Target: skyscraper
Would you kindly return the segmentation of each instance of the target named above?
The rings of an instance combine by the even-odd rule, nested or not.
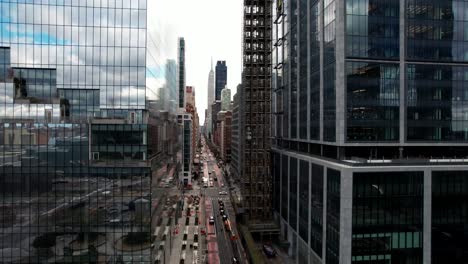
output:
[[[468,261],[468,233],[466,208],[468,204],[468,167],[467,152],[468,133],[465,110],[468,106],[466,93],[468,70],[468,42],[458,34],[466,29],[462,21],[468,20],[459,10],[467,8],[459,1],[320,1],[276,1],[274,9],[275,35],[273,50],[273,194],[273,207],[275,218],[281,225],[281,234],[291,243],[290,254],[297,257],[299,263],[462,263]]]
[[[25,263],[130,262],[134,254],[122,250],[127,243],[139,245],[138,240],[148,244],[151,231],[150,221],[151,179],[152,166],[148,161],[148,136],[151,132],[148,123],[150,102],[157,102],[159,89],[165,85],[165,80],[173,77],[163,75],[156,69],[163,69],[165,61],[156,61],[152,55],[159,47],[147,46],[147,39],[160,38],[158,30],[147,30],[147,10],[154,1],[114,1],[112,7],[91,1],[1,1],[0,6],[0,248],[0,263]],[[150,250],[145,249],[138,252],[138,262],[151,263]],[[133,203],[146,210],[131,210]],[[164,54],[167,59],[171,54]]]
[[[185,87],[186,80],[185,57],[185,41],[183,37],[180,37],[178,41],[178,75],[179,97],[179,105],[178,122],[180,126],[181,132],[182,158],[182,169],[179,175],[179,182],[185,185],[185,186],[191,184],[192,170],[192,147],[191,149],[193,132],[192,130],[193,118],[191,114],[187,112],[186,105],[186,85]]]
[[[207,136],[209,136],[212,132],[211,121],[212,119],[211,112],[212,114],[211,107],[215,100],[215,77],[213,69],[213,62],[211,62],[211,68],[209,73],[208,82],[208,112],[207,110],[208,116],[206,117],[207,121],[205,122],[209,125],[206,127],[207,131]]]
[[[217,61],[217,62],[215,70],[216,74],[215,83],[215,100],[221,100],[221,90],[224,89],[227,83],[227,70],[226,61]]]
[[[185,41],[183,37],[180,37],[178,41],[178,74],[179,96],[179,108],[185,109],[185,88],[186,82],[185,61]]]
[[[272,33],[272,1],[244,0],[243,66],[242,77],[242,105],[239,119],[243,121],[239,131],[242,148],[241,180],[243,201],[242,207],[245,209],[246,217],[252,221],[270,219],[272,214],[271,205],[271,179],[270,160],[271,144],[270,133],[271,125],[270,118],[271,112],[270,108],[271,100],[271,58],[270,60]]]
[[[231,91],[230,89],[226,87],[221,92],[221,110],[224,111],[230,111],[231,109]]]

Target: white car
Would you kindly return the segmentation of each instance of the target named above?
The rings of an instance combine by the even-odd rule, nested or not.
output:
[[[226,195],[229,194],[225,191],[221,191],[220,190],[219,195]]]
[[[210,225],[214,225],[214,216],[210,216],[209,219],[209,223]]]

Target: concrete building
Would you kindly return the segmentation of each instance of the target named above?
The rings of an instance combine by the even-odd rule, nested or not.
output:
[[[253,223],[258,220],[267,220],[272,218],[271,197],[271,170],[270,166],[271,140],[270,136],[271,124],[271,51],[272,29],[272,5],[271,1],[244,0],[244,16],[243,55],[242,88],[243,99],[242,112],[240,117],[243,123],[241,128],[242,162],[241,174],[242,206],[245,212],[245,217]]]
[[[183,130],[182,131],[182,168],[179,177],[179,181],[183,186],[187,186],[192,184],[192,164],[193,160],[192,151],[192,134],[193,136],[192,127],[192,115],[188,113],[183,114],[179,114],[178,121]]]
[[[192,162],[194,158],[196,151],[197,143],[199,140],[199,133],[200,135],[199,126],[199,118],[196,106],[195,93],[195,87],[191,86],[187,86],[186,89],[186,112],[191,115],[192,115],[192,144],[191,148],[192,152]]]
[[[211,69],[209,73],[208,82],[208,105],[207,114],[209,114],[205,116],[205,119],[207,124],[211,124],[212,117],[211,115],[212,113],[211,109],[212,105],[212,104],[215,100],[215,77],[213,69],[213,62],[211,62]],[[211,125],[210,126],[206,126],[206,135],[208,138],[211,137],[212,129]]]
[[[232,125],[232,112],[230,111],[221,111],[218,115],[218,119],[220,122],[220,130],[219,134],[220,136],[219,140],[220,150],[220,156],[221,158],[225,163],[229,163],[231,159],[231,147]]]
[[[218,100],[212,104],[212,110],[211,117],[212,117],[211,121],[212,131],[213,137],[212,135],[212,140],[214,143],[214,135],[216,131],[217,125],[217,115],[221,110],[221,102],[222,101]]]
[[[178,92],[179,98],[178,107],[184,109],[185,107],[185,89],[186,85],[185,58],[185,39],[181,36],[178,41]]]
[[[238,85],[237,89],[237,93],[234,95],[233,99],[231,135],[231,156],[230,171],[231,177],[237,180],[240,180],[243,153],[242,150],[241,127],[242,120],[241,122],[242,112],[242,100],[241,91],[242,93],[241,85]]]
[[[217,61],[217,63],[215,69],[215,75],[216,73],[215,80],[215,100],[221,100],[221,93],[222,89],[224,89],[227,83],[227,70],[226,61]]]
[[[221,92],[221,110],[224,111],[231,111],[231,91],[230,89],[226,87]]]
[[[454,33],[463,31],[464,26],[456,21],[463,20],[457,1],[341,1],[275,1],[273,21],[278,34],[273,42],[273,154],[273,207],[275,220],[280,223],[282,237],[289,242],[289,253],[299,263],[465,263],[468,259],[468,230],[466,209],[468,205],[468,125],[464,113],[468,106],[468,97],[459,92],[467,86],[468,58],[455,50],[468,50],[468,42]]]

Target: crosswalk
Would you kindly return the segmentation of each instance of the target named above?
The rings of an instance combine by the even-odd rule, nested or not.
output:
[[[230,198],[228,197],[206,197],[205,199],[208,201],[218,201],[220,199],[225,202],[231,201],[230,200]]]

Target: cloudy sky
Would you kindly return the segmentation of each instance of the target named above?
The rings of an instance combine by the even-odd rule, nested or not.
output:
[[[207,85],[211,56],[216,64],[216,60],[226,60],[228,68],[228,87],[232,90],[232,94],[235,94],[237,85],[241,82],[242,12],[242,0],[203,0],[199,1],[189,0],[157,0],[158,4],[150,5],[148,15],[150,19],[157,16],[167,30],[172,31],[165,36],[171,36],[172,40],[166,40],[166,45],[169,43],[176,43],[177,36],[183,36],[186,41],[186,57],[187,85],[195,86],[197,106],[201,124],[203,124],[205,112],[207,105]]]

